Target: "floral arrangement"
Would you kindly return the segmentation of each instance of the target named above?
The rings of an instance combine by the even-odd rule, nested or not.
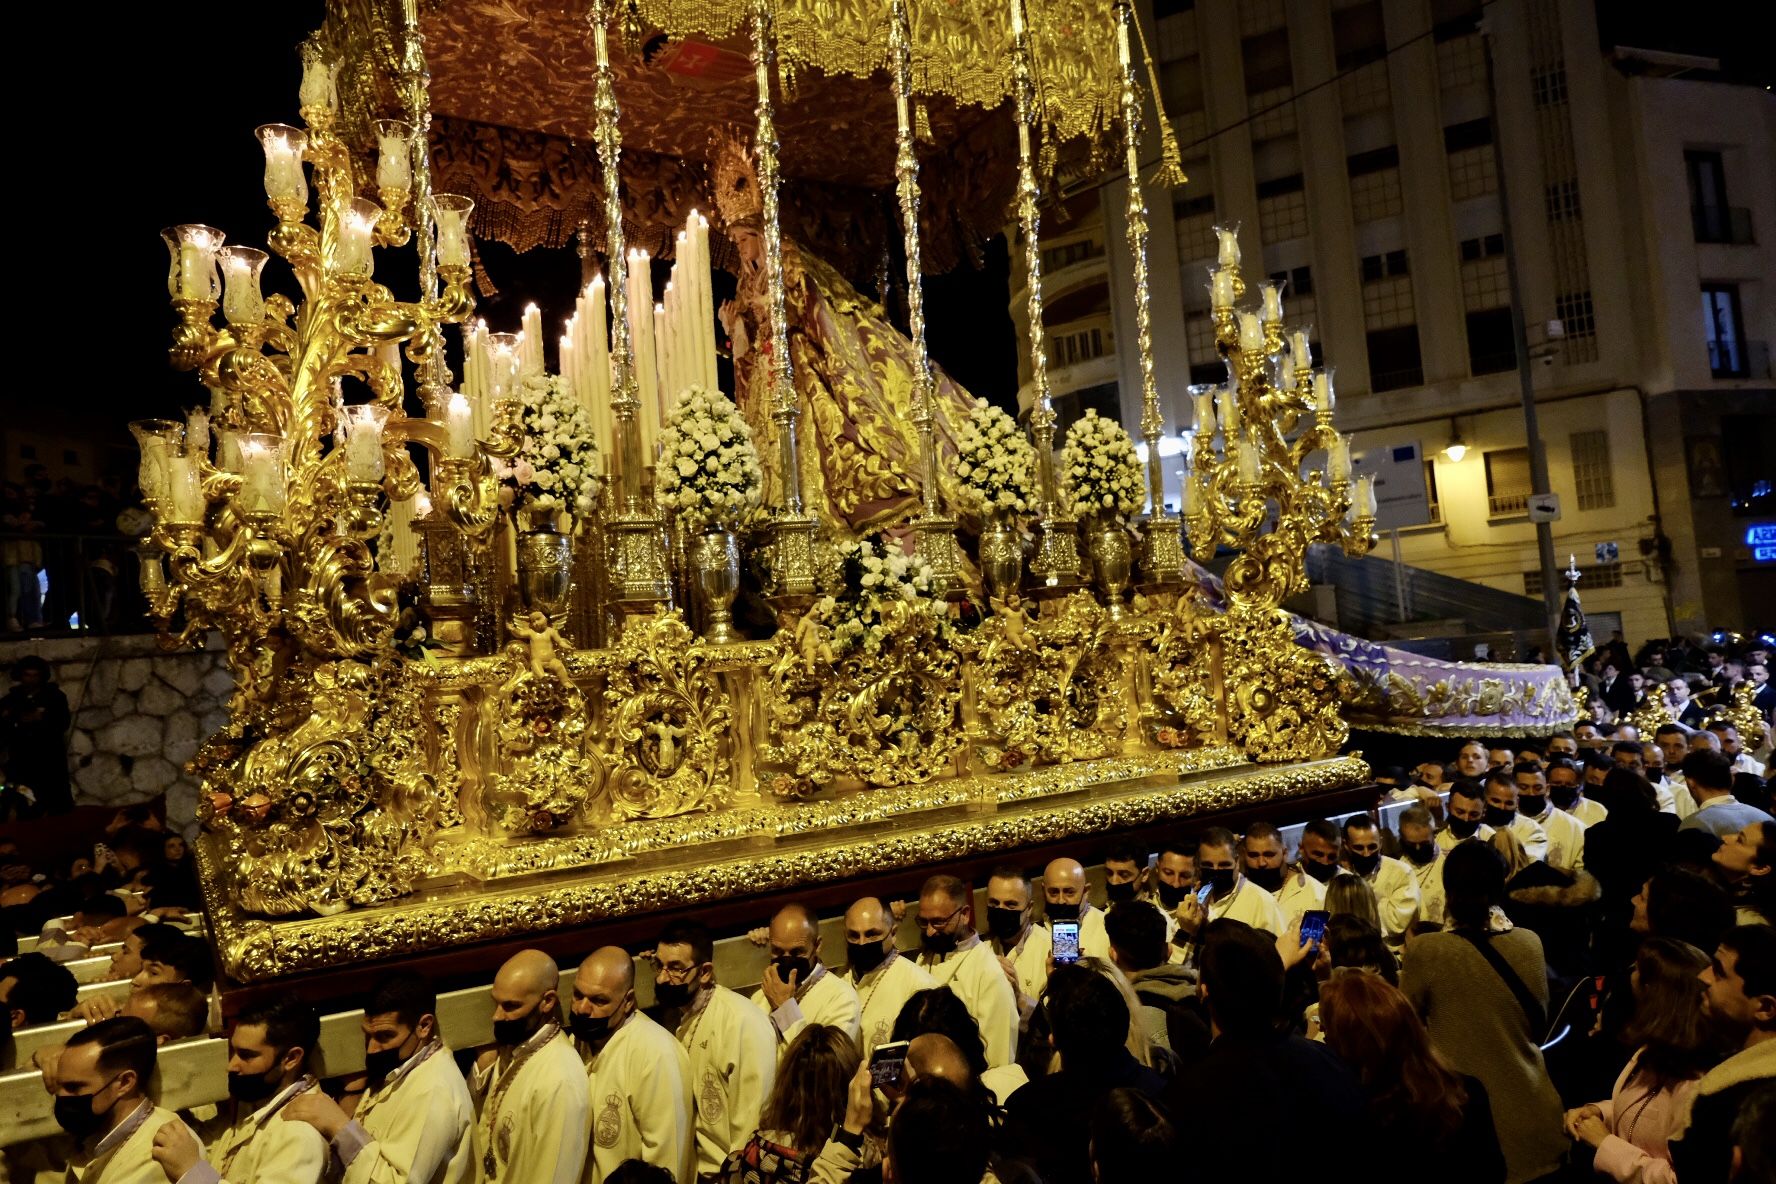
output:
[[[1068,432],[1061,456],[1062,477],[1075,514],[1128,516],[1139,511],[1144,504],[1143,473],[1134,445],[1121,425],[1088,409]]]
[[[970,415],[958,432],[958,454],[955,472],[958,482],[956,496],[961,510],[982,520],[996,513],[1027,514],[1035,507],[1035,449],[1009,414],[983,399],[977,399]]]
[[[518,509],[541,515],[563,512],[584,516],[591,513],[602,487],[598,449],[590,416],[557,376],[541,374],[528,378],[520,390],[522,441],[519,453],[497,469],[503,486]]]
[[[897,546],[867,538],[841,545],[842,588],[817,600],[810,611],[829,634],[833,655],[838,658],[860,651],[866,655],[879,655],[910,620],[921,617],[941,638],[950,628],[946,604],[932,595],[930,566],[918,557],[905,554]]]
[[[679,393],[660,432],[655,491],[656,503],[662,512],[674,515],[691,530],[738,529],[759,511],[762,499],[763,470],[748,424],[733,402],[721,393],[693,385]]]

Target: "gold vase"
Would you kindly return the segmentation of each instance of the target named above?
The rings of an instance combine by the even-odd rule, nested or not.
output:
[[[520,590],[528,609],[545,613],[553,619],[565,610],[571,593],[572,577],[572,541],[570,537],[551,528],[523,531],[517,539],[517,562]]]
[[[736,640],[733,624],[732,606],[740,586],[740,547],[736,532],[725,529],[711,529],[700,535],[692,546],[691,563],[694,583],[704,608],[703,637],[712,643],[723,644]]]
[[[979,560],[984,587],[990,599],[1004,601],[1019,588],[1022,573],[1023,545],[1021,532],[1013,520],[1006,515],[995,515],[988,520],[979,538]]]
[[[1119,621],[1125,614],[1123,597],[1131,578],[1133,550],[1128,533],[1116,519],[1107,515],[1094,516],[1088,532],[1088,553],[1094,566],[1099,584],[1107,600],[1109,617]]]

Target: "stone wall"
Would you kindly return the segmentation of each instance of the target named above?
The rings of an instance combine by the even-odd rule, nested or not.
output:
[[[10,685],[11,663],[30,653],[51,663],[55,681],[67,696],[74,721],[67,748],[75,800],[81,804],[123,805],[165,794],[170,822],[189,831],[194,819],[197,785],[183,768],[203,740],[226,723],[226,703],[233,686],[218,637],[204,650],[165,652],[152,634],[111,637],[31,638],[0,642],[0,694]]]

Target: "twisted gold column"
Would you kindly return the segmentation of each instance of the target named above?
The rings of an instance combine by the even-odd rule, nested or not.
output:
[[[1038,550],[1029,568],[1040,589],[1056,592],[1073,588],[1081,582],[1081,566],[1074,520],[1060,502],[1054,468],[1054,414],[1046,370],[1039,229],[1039,193],[1036,180],[1033,142],[1036,96],[1032,49],[1026,17],[1026,0],[1010,0],[1013,41],[1013,74],[1019,145],[1018,199],[1020,231],[1025,250],[1028,330],[1034,392],[1030,424],[1038,458]]]
[[[610,583],[612,603],[625,614],[648,611],[657,604],[671,604],[672,595],[663,527],[644,496],[643,471],[645,467],[638,418],[640,399],[633,362],[626,293],[627,268],[620,193],[621,140],[608,41],[611,0],[592,0],[590,18],[596,54],[595,131],[597,151],[605,181],[606,244],[610,274],[608,293],[612,315],[612,404],[619,465],[616,506],[609,524]]]
[[[1147,448],[1148,511],[1142,558],[1143,583],[1152,587],[1175,585],[1183,580],[1184,560],[1180,520],[1166,513],[1162,462],[1159,446],[1164,426],[1154,372],[1151,327],[1147,210],[1140,183],[1141,94],[1131,48],[1130,26],[1137,18],[1132,5],[1124,0],[1117,5],[1117,44],[1121,77],[1121,103],[1124,125],[1128,198],[1125,217],[1135,299],[1135,312],[1142,399],[1140,431]]]
[[[921,513],[913,522],[919,556],[930,566],[934,591],[942,597],[961,593],[960,565],[955,536],[955,520],[943,513],[935,431],[935,385],[927,350],[922,291],[922,251],[920,241],[918,163],[915,148],[916,133],[911,111],[911,39],[906,0],[890,0],[889,58],[897,112],[896,159],[897,196],[903,224],[910,334],[915,356],[914,420],[920,436],[922,500]]]

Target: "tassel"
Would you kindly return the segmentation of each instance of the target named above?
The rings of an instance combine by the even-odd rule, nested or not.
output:
[[[914,108],[914,123],[916,140],[928,143],[932,142],[933,136],[927,106],[924,101],[918,101]]]
[[[1164,111],[1162,94],[1154,62],[1138,12],[1133,12],[1130,18],[1136,29],[1149,78],[1150,91],[1153,97],[1162,146],[1162,162],[1149,180],[1149,185],[1156,189],[1171,190],[1186,184],[1189,180],[1183,168],[1180,147],[1170,120]]]

